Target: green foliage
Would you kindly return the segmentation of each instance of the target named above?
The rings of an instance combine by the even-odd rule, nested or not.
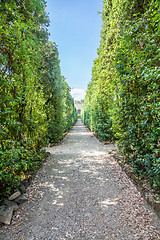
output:
[[[74,100],[71,95],[70,93],[70,89],[64,77],[62,75],[62,82],[63,86],[62,91],[62,95],[63,109],[63,132],[68,132],[76,122],[77,120],[77,111],[74,105]]]
[[[43,160],[45,156],[45,152],[41,150],[37,152],[34,142],[31,140],[25,144],[21,145],[21,144],[17,142],[17,143],[9,141],[6,144],[6,148],[1,151],[0,152],[1,161],[0,164],[0,197],[4,197],[11,193],[11,190],[17,188],[25,176],[26,172],[28,172],[35,171],[43,162]]]
[[[10,193],[12,187],[16,187],[19,183],[26,171],[30,171],[36,169],[40,164],[44,157],[41,149],[49,142],[58,142],[76,121],[76,113],[74,107],[73,99],[71,98],[68,86],[61,74],[57,47],[54,43],[48,42],[48,31],[47,29],[49,22],[45,9],[45,0],[25,1],[8,0],[6,1],[1,1],[0,6],[1,15],[0,24],[0,34],[1,32],[0,47],[1,52],[0,59],[1,64],[0,81],[0,110],[1,114],[0,123],[0,153],[1,157],[0,164],[0,193]]]
[[[133,167],[138,174],[143,178],[148,178],[152,187],[156,189],[160,187],[160,128],[159,122],[160,116],[160,94],[159,90],[160,86],[160,75],[159,62],[160,56],[159,39],[160,33],[159,4],[157,0],[145,1],[112,0],[108,1],[104,1],[102,16],[103,22],[103,28],[101,34],[101,42],[98,51],[98,56],[94,63],[92,75],[92,80],[88,87],[87,95],[84,101],[84,106],[82,118],[86,125],[99,134],[97,134],[100,139],[112,139],[114,133],[114,137],[118,140],[118,145],[125,158]]]
[[[49,42],[43,47],[42,54],[43,56],[40,70],[41,76],[41,84],[43,85],[43,89],[45,101],[44,108],[47,118],[47,137],[49,140],[49,142],[59,142],[63,137],[65,132],[68,132],[73,125],[77,120],[76,111],[74,105],[74,101],[70,94],[70,90],[68,85],[64,78],[61,74],[60,63],[57,47],[55,43]]]

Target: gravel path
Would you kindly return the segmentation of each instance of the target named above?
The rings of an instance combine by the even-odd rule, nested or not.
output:
[[[112,145],[104,145],[98,141],[88,129],[79,120],[63,141],[61,145],[46,149],[52,154],[37,175],[32,184],[27,190],[28,202],[24,203],[15,213],[11,226],[3,226],[0,230],[0,239],[7,240],[30,240],[34,239],[59,240],[67,240],[71,239],[78,240],[89,240],[93,239],[98,240],[120,240],[122,239],[127,240],[138,239],[147,240],[160,239],[160,221],[154,213],[149,209],[132,183],[111,156],[107,153],[116,146]]]

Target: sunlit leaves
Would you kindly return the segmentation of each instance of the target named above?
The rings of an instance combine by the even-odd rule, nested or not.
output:
[[[1,1],[0,6],[1,13],[0,28],[1,37],[0,42],[1,58],[0,87],[0,159],[0,194],[9,193],[12,187],[16,187],[20,182],[22,175],[24,176],[26,171],[36,170],[43,160],[44,154],[41,149],[49,142],[57,142],[61,140],[65,132],[69,130],[76,121],[76,112],[73,100],[70,95],[69,88],[61,74],[58,50],[55,43],[48,42],[48,32],[47,27],[49,23],[48,17],[45,10],[45,0],[29,0],[25,1],[9,0]]]
[[[118,139],[118,145],[127,160],[131,162],[135,170],[139,173],[141,177],[148,177],[152,186],[158,188],[159,185],[160,173],[159,155],[160,133],[159,121],[160,117],[160,78],[159,61],[160,57],[159,44],[160,28],[159,9],[159,4],[157,0],[147,1],[111,0],[113,1],[104,1],[102,14],[103,26],[101,34],[101,42],[98,51],[98,56],[94,63],[92,74],[92,80],[88,87],[87,95],[84,101],[83,118],[84,122],[93,130],[107,138],[111,140],[111,134],[109,138],[106,132],[112,130],[114,137]],[[111,121],[111,125],[108,125],[106,130],[106,123]]]

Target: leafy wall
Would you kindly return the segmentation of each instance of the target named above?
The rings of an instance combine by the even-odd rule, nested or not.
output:
[[[95,60],[92,72],[92,79],[88,86],[87,94],[84,101],[82,119],[87,126],[96,133],[100,140],[117,140],[119,148],[123,154],[125,161],[131,164],[140,177],[149,179],[151,186],[158,190],[160,183],[160,126],[159,122],[160,116],[160,71],[159,67],[160,59],[160,47],[159,43],[160,31],[160,21],[159,17],[160,11],[159,0],[137,0],[133,1],[127,0],[104,0],[102,16],[103,24],[103,28],[101,32],[101,41],[98,50],[98,56]]]
[[[1,53],[0,58],[1,62],[0,81],[0,113],[1,111],[0,125],[0,195],[9,194],[12,187],[16,187],[24,177],[26,172],[34,170],[41,164],[44,158],[44,152],[41,148],[50,142],[57,142],[61,140],[66,132],[70,129],[77,119],[77,115],[73,100],[70,94],[69,87],[61,73],[59,56],[56,44],[48,41],[48,32],[47,28],[49,24],[49,20],[45,10],[45,0],[29,0],[25,1],[9,0],[2,0],[0,4],[1,17],[0,24],[0,34],[1,32],[0,47]]]

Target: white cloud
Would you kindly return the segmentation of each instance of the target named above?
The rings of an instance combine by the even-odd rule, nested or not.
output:
[[[86,91],[82,89],[73,89],[75,88],[71,89],[71,94],[74,99],[75,100],[79,101],[84,99],[85,95],[86,95]]]

